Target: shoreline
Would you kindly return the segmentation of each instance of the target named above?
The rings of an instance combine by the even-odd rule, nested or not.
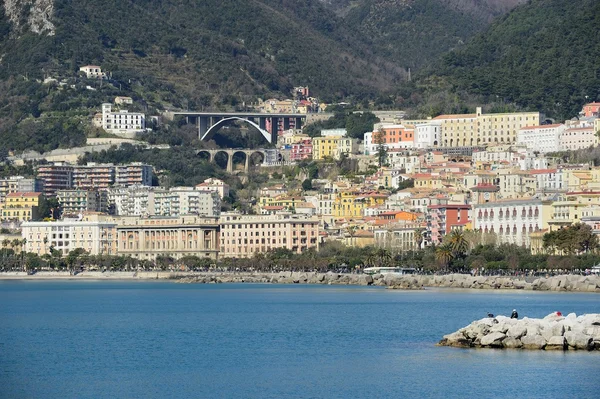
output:
[[[39,272],[33,275],[28,275],[24,272],[8,272],[0,273],[0,281],[18,280],[25,281],[79,281],[91,280],[100,281],[136,281],[169,280],[179,283],[197,283],[201,284],[216,283],[257,283],[290,284],[351,285],[362,286],[381,286],[389,289],[408,290],[419,290],[427,288],[439,288],[481,290],[506,290],[584,292],[600,293],[600,276],[563,275],[544,277],[473,276],[465,274],[431,275],[375,275],[355,274],[303,272],[280,272],[276,273],[260,272],[195,272],[140,271],[136,272],[83,272],[73,276],[67,272]]]

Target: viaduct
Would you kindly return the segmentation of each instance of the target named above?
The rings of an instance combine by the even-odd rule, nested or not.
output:
[[[203,112],[181,111],[172,111],[167,114],[172,118],[176,116],[180,116],[185,117],[187,122],[196,124],[198,129],[199,138],[202,140],[209,140],[219,128],[232,121],[242,121],[247,123],[256,128],[267,140],[270,143],[276,144],[279,129],[287,130],[292,127],[299,128],[306,122],[307,115],[295,113],[269,113],[247,112]]]

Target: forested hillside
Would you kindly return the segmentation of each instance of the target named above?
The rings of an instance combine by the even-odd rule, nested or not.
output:
[[[532,0],[496,22],[482,34],[474,39],[464,48],[450,53],[443,58],[440,69],[429,71],[446,77],[457,89],[505,100],[533,110],[539,110],[559,119],[570,118],[577,113],[585,102],[600,99],[600,2],[596,0]]]
[[[460,47],[473,36],[485,29],[494,18],[504,14],[526,0],[353,0],[321,0],[340,15],[348,26],[356,29],[366,39],[371,41],[378,52],[403,66],[416,70],[436,61],[439,56],[449,50]]]

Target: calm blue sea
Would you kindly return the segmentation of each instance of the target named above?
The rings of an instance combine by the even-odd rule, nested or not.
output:
[[[433,346],[442,336],[490,313],[507,315],[516,307],[521,316],[542,317],[553,311],[584,313],[600,312],[600,295],[565,293],[448,291],[436,290],[403,292],[370,287],[293,286],[289,285],[201,285],[166,282],[94,282],[0,281],[0,398],[600,398],[600,352],[540,352],[458,349]]]

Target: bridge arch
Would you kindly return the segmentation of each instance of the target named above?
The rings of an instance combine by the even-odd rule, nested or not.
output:
[[[213,136],[215,132],[227,123],[233,121],[240,121],[249,124],[257,129],[269,143],[272,143],[272,137],[270,133],[260,127],[259,125],[252,121],[241,117],[228,117],[218,121],[218,122],[211,126],[201,138],[201,141],[208,140]]]

